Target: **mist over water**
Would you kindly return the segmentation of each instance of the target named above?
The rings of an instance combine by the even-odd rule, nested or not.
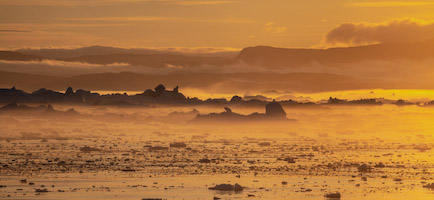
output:
[[[186,198],[208,199],[213,197],[247,199],[249,194],[259,198],[306,198],[307,193],[310,197],[321,198],[326,193],[338,191],[347,199],[361,199],[382,197],[396,198],[398,194],[411,198],[430,199],[431,191],[422,187],[421,180],[429,181],[433,172],[433,130],[434,111],[431,107],[386,105],[380,106],[350,106],[332,105],[310,108],[288,106],[284,107],[288,117],[297,121],[277,122],[225,122],[193,123],[196,114],[189,114],[194,109],[203,114],[224,112],[220,106],[178,106],[135,107],[63,105],[54,105],[55,110],[64,111],[73,108],[80,116],[58,113],[32,112],[4,112],[0,115],[1,129],[1,145],[3,152],[0,184],[9,186],[1,189],[4,195],[10,194],[13,198],[26,194],[26,198],[37,199],[55,198],[86,199],[90,193],[93,199],[103,198],[124,199],[159,198],[169,199]],[[214,192],[207,188],[220,183],[240,183],[245,189],[241,192]],[[234,106],[231,111],[243,114],[266,111],[258,107],[246,108]],[[364,164],[371,166],[373,171],[360,173],[357,167]],[[34,196],[34,188],[47,188],[49,192]],[[19,184],[22,178],[36,185]],[[170,145],[177,142],[187,146],[178,148]],[[96,150],[85,152],[82,148],[88,146]],[[367,192],[371,187],[377,188],[376,192]],[[17,188],[23,189],[16,193],[12,192]],[[295,163],[289,162],[285,159],[292,159]],[[401,192],[396,194],[396,187]],[[157,147],[162,150],[151,150]]]

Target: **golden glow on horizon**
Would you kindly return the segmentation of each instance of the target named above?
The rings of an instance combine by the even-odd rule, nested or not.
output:
[[[415,6],[419,6],[434,5],[434,2],[425,2],[423,1],[417,2],[408,1],[410,2],[391,1],[381,2],[381,1],[379,2],[365,2],[349,3],[348,5],[356,7],[398,7]]]
[[[371,98],[383,98],[391,100],[400,100],[398,99],[408,100],[416,102],[419,101],[423,103],[434,100],[434,90],[421,90],[399,89],[394,89],[386,90],[382,89],[364,90],[355,90],[333,91],[329,92],[309,93],[301,93],[297,92],[289,93],[273,94],[265,93],[260,91],[254,92],[246,91],[243,93],[232,94],[215,92],[211,93],[200,89],[190,88],[180,88],[180,92],[186,96],[191,98],[196,97],[202,100],[205,100],[209,98],[224,98],[230,100],[235,94],[243,98],[247,92],[250,95],[262,95],[269,98],[278,98],[285,95],[293,95],[297,97],[301,97],[310,98],[314,102],[324,100],[326,100],[330,97],[338,98],[342,99],[353,100]],[[132,95],[143,93],[143,91],[93,91],[101,94],[126,93]]]
[[[379,1],[381,2],[362,2],[352,3],[348,4],[348,5],[356,7],[397,7],[416,6],[421,6],[430,5],[434,5],[434,2],[410,2],[412,1],[406,2],[400,2],[396,1],[390,2],[383,2]]]

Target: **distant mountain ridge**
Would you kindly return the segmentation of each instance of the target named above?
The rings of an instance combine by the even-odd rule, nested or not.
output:
[[[221,65],[228,64],[232,62],[232,60],[228,58],[218,57],[212,57],[190,56],[183,55],[163,54],[152,54],[148,55],[138,54],[109,54],[107,55],[89,55],[64,59],[64,61],[68,61],[85,62],[93,64],[98,64],[105,65],[117,63],[127,63],[131,65],[137,65],[151,67],[164,67],[171,66],[175,67],[180,66],[190,66],[213,65]]]
[[[31,60],[52,59],[66,61],[86,62],[96,64],[127,63],[133,65],[139,65],[151,67],[164,67],[168,65],[179,66],[224,65],[240,62],[252,65],[257,65],[269,68],[296,68],[311,63],[316,63],[328,65],[350,63],[371,60],[391,60],[404,59],[413,60],[430,59],[434,58],[434,39],[425,42],[409,43],[399,43],[379,44],[363,46],[322,49],[309,49],[281,48],[266,46],[247,47],[240,51],[236,57],[233,51],[233,58],[226,56],[224,52],[220,54],[204,53],[193,54],[180,52],[149,49],[127,49],[111,47],[95,46],[72,49],[21,49],[14,52],[8,52],[4,51],[0,52],[0,60]]]
[[[229,51],[203,52],[184,52],[175,48],[158,49],[142,48],[122,48],[106,46],[88,46],[90,47],[85,47],[66,49],[57,48],[25,49],[19,49],[15,52],[31,55],[43,57],[53,59],[67,59],[75,57],[100,55],[123,54],[138,54],[142,55],[163,54],[177,55],[192,56],[211,57],[215,57],[234,58],[240,52],[236,51]]]
[[[36,56],[24,54],[16,52],[10,51],[0,51],[0,60],[15,61],[28,61],[37,60],[41,60],[44,58],[42,57]]]
[[[185,53],[173,51],[169,51],[148,49],[127,49],[111,47],[97,46],[92,46],[90,47],[86,47],[74,49],[22,49],[15,51],[0,51],[0,60],[18,61],[47,60],[55,60],[73,62],[83,62],[87,63],[105,65],[117,63],[124,63],[132,65],[157,68],[168,67],[193,67],[205,65],[219,65],[217,66],[233,63],[233,57],[237,56],[232,52],[210,53]]]
[[[422,59],[427,59],[434,58],[434,40],[417,43],[400,43],[380,44],[364,46],[323,49],[302,49],[280,48],[265,46],[249,47],[242,50],[236,59],[251,65],[258,65],[270,67],[299,67],[314,62],[323,64],[349,63],[367,60],[388,60],[407,59],[411,60]]]
[[[170,86],[179,85],[190,88],[234,92],[253,90],[263,91],[272,88],[285,91],[290,90],[304,92],[312,92],[357,89],[373,89],[377,88],[392,89],[434,89],[433,82],[425,78],[434,72],[431,66],[434,59],[434,40],[424,42],[412,43],[398,43],[382,44],[354,47],[322,49],[296,49],[269,47],[265,46],[249,47],[242,50],[236,58],[218,57],[208,57],[196,55],[164,54],[150,54],[118,53],[128,49],[97,46],[77,49],[53,50],[31,50],[43,54],[47,51],[61,52],[66,58],[57,58],[60,62],[31,63],[23,66],[21,62],[13,63],[5,62],[1,63],[0,82],[0,87],[10,87],[14,85],[27,89],[35,89],[43,87],[58,89],[70,86],[92,90],[142,90],[158,83],[163,83]],[[28,55],[18,52],[0,51],[0,60],[15,61],[45,60],[50,58],[33,55]],[[33,74],[49,74],[57,69],[72,74],[51,73],[54,76],[41,76]],[[64,61],[98,64],[102,65],[89,67],[80,63],[68,63]],[[113,63],[126,63],[132,66],[117,65],[113,67],[104,65]],[[80,55],[85,52],[90,53],[98,52],[102,55]],[[394,63],[390,61],[407,60],[412,62]],[[376,60],[388,61],[375,63],[361,61],[378,61]],[[105,73],[129,71],[137,73]],[[312,63],[319,64],[301,68]],[[150,69],[145,67],[154,67],[159,70]],[[41,69],[45,69],[44,73],[39,73]],[[146,66],[142,69],[135,66]],[[12,73],[12,71],[19,72],[25,73]],[[378,75],[372,78],[371,74]],[[194,69],[189,67],[199,67]],[[77,57],[72,56],[81,54]]]

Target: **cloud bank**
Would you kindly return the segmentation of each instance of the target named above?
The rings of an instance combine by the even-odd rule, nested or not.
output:
[[[52,76],[67,77],[77,75],[112,72],[117,73],[126,71],[150,75],[189,74],[202,73],[219,75],[223,74],[246,73],[282,74],[295,73],[310,73],[333,74],[362,79],[368,79],[388,82],[408,84],[415,83],[419,86],[434,86],[432,79],[434,72],[432,68],[434,64],[434,59],[417,61],[403,60],[390,61],[382,60],[367,60],[359,62],[341,64],[325,65],[314,62],[295,68],[276,69],[259,66],[254,66],[242,63],[235,63],[227,65],[203,65],[194,67],[184,66],[178,66],[167,64],[167,67],[158,68],[143,66],[132,65],[124,63],[117,63],[106,65],[92,64],[81,62],[69,62],[53,60],[31,61],[0,61],[0,71],[4,71],[35,74]]]
[[[353,7],[402,7],[417,6],[421,6],[434,5],[434,2],[429,2],[417,1],[419,2],[411,1],[406,2],[388,1],[385,2],[383,1],[375,2],[377,1],[372,1],[370,2],[361,2],[349,3],[348,6]]]
[[[266,32],[275,33],[283,33],[287,31],[287,27],[283,26],[276,25],[276,23],[274,22],[267,22],[265,25],[265,30]]]
[[[434,38],[434,21],[428,21],[413,19],[396,19],[388,22],[379,24],[365,23],[345,23],[329,31],[324,38],[324,44],[331,46],[346,46],[363,45],[379,43],[404,42],[415,42],[428,40]]]
[[[146,3],[160,3],[166,5],[190,6],[213,5],[227,4],[236,2],[237,1],[223,0],[1,0],[0,5],[19,6],[29,6],[27,5],[36,6],[100,6],[118,4]]]

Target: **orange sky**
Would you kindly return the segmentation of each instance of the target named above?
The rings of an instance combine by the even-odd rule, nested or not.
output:
[[[59,47],[101,45],[125,47],[229,47],[238,49],[249,46],[266,45],[284,47],[321,47],[343,43],[347,45],[381,42],[390,36],[384,37],[384,32],[402,32],[398,39],[407,36],[408,23],[398,24],[401,28],[395,31],[394,26],[386,23],[398,19],[417,19],[410,34],[418,33],[415,38],[423,37],[434,34],[432,19],[434,19],[434,0],[407,1],[318,0],[175,0],[0,0],[0,48],[5,49],[28,47],[45,47],[54,46]],[[321,43],[328,32],[345,23],[354,23],[350,28],[362,29],[356,34],[364,34],[377,29],[366,29],[366,26],[386,26],[393,27],[374,36],[345,39],[338,30],[330,42],[326,44]],[[365,22],[363,26],[356,25],[361,22]],[[345,31],[349,31],[341,27]]]

